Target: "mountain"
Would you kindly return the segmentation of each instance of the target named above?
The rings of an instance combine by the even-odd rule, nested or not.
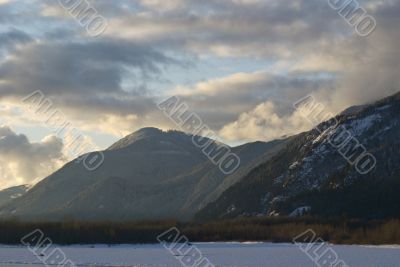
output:
[[[135,220],[176,218],[184,220],[192,218],[195,213],[212,201],[233,184],[238,182],[249,171],[275,154],[287,140],[280,140],[267,143],[259,142],[247,144],[239,147],[231,148],[232,152],[237,154],[241,160],[240,168],[231,175],[224,175],[192,142],[192,136],[179,131],[171,131],[165,132],[155,128],[144,128],[122,139],[103,152],[105,161],[96,171],[89,171],[80,163],[73,161],[67,164],[59,170],[43,180],[22,196],[7,204],[0,209],[1,218],[15,217],[25,220],[61,220],[66,218],[80,220]],[[211,142],[216,149],[223,144],[205,138]]]
[[[15,191],[4,191],[4,201],[0,207],[0,218],[18,218],[24,220],[60,220],[67,219],[100,221],[105,220],[113,221],[174,219],[185,220],[195,219],[202,220],[248,216],[300,216],[308,213],[319,216],[344,216],[362,218],[384,218],[400,216],[400,142],[398,138],[400,131],[400,93],[374,103],[350,108],[320,124],[310,131],[280,140],[250,143],[229,149],[240,158],[240,167],[231,174],[224,174],[193,142],[193,136],[179,131],[164,131],[154,128],[144,128],[120,140],[104,151],[105,162],[95,171],[88,171],[80,161],[74,160],[43,180],[25,193],[6,193]],[[210,142],[210,149],[215,157],[220,157],[219,151],[226,145],[204,137],[202,142]],[[322,115],[313,108],[307,114],[307,119]],[[313,106],[305,102],[305,107]]]
[[[16,186],[1,190],[0,193],[0,207],[13,200],[20,197],[26,193],[31,187],[32,186],[26,185],[22,185],[20,186]]]
[[[271,216],[284,215],[296,216],[306,213],[322,216],[343,216],[365,218],[383,218],[400,216],[400,139],[400,93],[372,104],[350,108],[333,118],[320,124],[312,130],[293,137],[285,144],[283,149],[259,166],[252,170],[249,174],[227,190],[215,201],[209,204],[195,215],[197,219],[233,218],[233,217],[263,215]]]

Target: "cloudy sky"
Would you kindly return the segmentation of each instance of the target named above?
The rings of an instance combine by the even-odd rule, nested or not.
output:
[[[69,137],[58,134],[43,121],[43,117],[33,113],[22,99],[39,89],[52,103],[53,108],[63,113],[67,121],[96,149],[106,148],[120,138],[140,128],[150,126],[166,129],[177,128],[157,107],[157,102],[177,94],[223,141],[233,145],[256,140],[270,140],[309,129],[311,125],[294,112],[293,102],[311,93],[331,112],[336,113],[351,105],[362,104],[392,94],[399,90],[400,0],[362,0],[358,2],[377,22],[376,30],[367,36],[361,36],[324,0],[99,0],[87,2],[107,24],[103,31],[96,36],[85,28],[85,21],[81,21],[62,6],[78,0],[0,0],[0,188],[38,181],[73,157],[68,149]]]

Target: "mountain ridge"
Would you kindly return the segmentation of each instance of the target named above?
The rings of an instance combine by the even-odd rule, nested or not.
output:
[[[400,93],[393,95],[361,108],[353,112],[341,113],[334,118],[322,123],[310,131],[299,134],[287,143],[286,147],[268,161],[251,171],[247,176],[227,190],[214,202],[209,204],[195,216],[199,219],[226,218],[259,215],[266,216],[289,215],[302,207],[306,207],[310,214],[324,216],[346,216],[366,218],[388,217],[400,215],[399,199],[398,194],[393,192],[393,188],[399,189],[400,171],[399,165],[400,159],[398,152],[400,145],[397,137],[400,132],[400,121],[398,115],[400,111]],[[376,158],[377,164],[371,172],[364,174],[358,173],[355,167],[351,165],[337,152],[342,152],[353,160],[353,152],[360,150],[361,144],[365,145],[367,151]],[[354,137],[337,149],[331,146],[329,141],[331,137],[330,132],[337,132],[342,126]],[[326,130],[319,132],[318,128]],[[377,202],[385,205],[376,205]],[[386,201],[382,196],[387,196]]]
[[[177,131],[165,131],[151,127],[141,129],[123,138],[104,150],[105,162],[99,169],[90,172],[74,161],[68,163],[25,193],[0,207],[0,218],[18,218],[22,220],[62,220],[66,218],[78,220],[114,220],[118,221],[175,219],[179,220],[233,218],[244,216],[300,216],[306,213],[323,216],[341,216],[345,214],[356,217],[377,218],[400,215],[400,199],[393,189],[400,189],[399,179],[400,143],[396,138],[400,132],[400,93],[393,95],[368,105],[351,107],[308,131],[283,139],[266,142],[255,142],[229,148],[241,158],[241,166],[235,173],[226,175],[204,155],[202,150],[193,145],[192,135]],[[348,163],[339,152],[352,159],[359,148],[358,144],[349,143],[335,149],[329,141],[332,136],[341,126],[345,129],[377,159],[376,169],[365,175],[360,175],[356,167]],[[214,140],[207,139],[215,150],[223,144]],[[385,209],[373,202],[385,203]]]
[[[0,190],[0,207],[6,204],[14,199],[18,198],[25,194],[32,186],[30,185],[22,185],[18,186],[15,186],[3,189],[4,190]]]

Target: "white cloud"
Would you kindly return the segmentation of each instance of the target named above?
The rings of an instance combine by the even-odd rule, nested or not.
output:
[[[300,113],[296,111],[288,115],[279,115],[275,106],[274,103],[267,101],[257,106],[251,111],[241,114],[237,120],[224,126],[219,133],[223,139],[236,142],[245,140],[246,141],[254,141],[278,139],[284,136],[292,135],[302,131],[308,130],[311,126],[309,122],[303,118]]]
[[[178,95],[188,104],[191,110],[199,114],[203,121],[213,129],[217,131],[233,121],[237,120],[239,116],[252,110],[257,106],[265,102],[273,103],[275,111],[279,116],[287,116],[291,111],[293,103],[300,99],[306,95],[317,91],[326,92],[330,91],[334,81],[329,77],[324,77],[315,72],[303,72],[289,73],[283,75],[268,71],[259,71],[251,73],[238,73],[223,77],[199,83],[191,87],[178,87],[168,93],[171,95]],[[244,139],[249,139],[253,140],[260,135],[251,136],[253,132],[246,132],[249,136]]]
[[[30,142],[26,136],[22,134],[17,134],[10,128],[6,126],[0,126],[0,188],[3,188],[18,184],[33,184],[44,178],[60,167],[66,160],[62,152],[63,150],[63,141],[54,136],[48,136],[39,142]]]
[[[181,8],[185,5],[185,1],[183,0],[140,0],[140,3],[145,6],[149,7],[157,11],[166,11],[173,10]]]

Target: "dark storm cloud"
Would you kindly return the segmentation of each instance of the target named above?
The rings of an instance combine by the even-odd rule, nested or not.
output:
[[[162,68],[171,64],[179,64],[178,62],[153,49],[127,42],[106,41],[105,40],[83,43],[47,43],[31,44],[15,51],[15,56],[3,62],[0,66],[0,80],[5,81],[0,86],[0,95],[4,97],[22,97],[36,90],[41,90],[47,97],[53,97],[54,102],[72,108],[90,110],[90,112],[108,112],[118,114],[129,114],[137,112],[143,112],[151,108],[155,104],[146,96],[145,88],[133,88],[128,92],[124,91],[121,86],[124,75],[143,83],[152,78],[161,75]]]
[[[0,33],[0,48],[11,48],[15,46],[17,44],[23,44],[32,41],[32,39],[29,35],[24,32],[17,29],[12,29],[8,31]]]
[[[137,38],[142,41],[158,44],[196,51],[216,53],[218,55],[226,55],[238,57],[247,56],[258,56],[274,59],[291,54],[309,52],[319,46],[321,42],[333,40],[339,35],[349,34],[351,30],[337,13],[330,8],[327,2],[316,0],[305,0],[291,1],[287,0],[275,1],[230,1],[181,1],[183,6],[174,11],[162,12],[154,2],[143,0],[144,3],[149,2],[153,3],[149,12],[142,14],[138,14],[132,11],[123,13],[121,17],[111,21],[110,33],[119,36],[126,36],[130,38]],[[150,33],[140,33],[148,27]],[[163,1],[159,1],[161,6]]]
[[[11,94],[24,94],[33,90],[41,90],[45,93],[53,95],[76,94],[121,92],[121,82],[123,73],[129,73],[128,69],[132,68],[141,72],[145,78],[161,73],[161,66],[171,64],[176,62],[161,53],[148,48],[130,43],[109,41],[100,42],[76,43],[43,43],[28,45],[15,52],[15,56],[7,60],[0,65],[0,79],[9,82],[10,89],[6,90],[0,87],[0,94],[4,95]]]

